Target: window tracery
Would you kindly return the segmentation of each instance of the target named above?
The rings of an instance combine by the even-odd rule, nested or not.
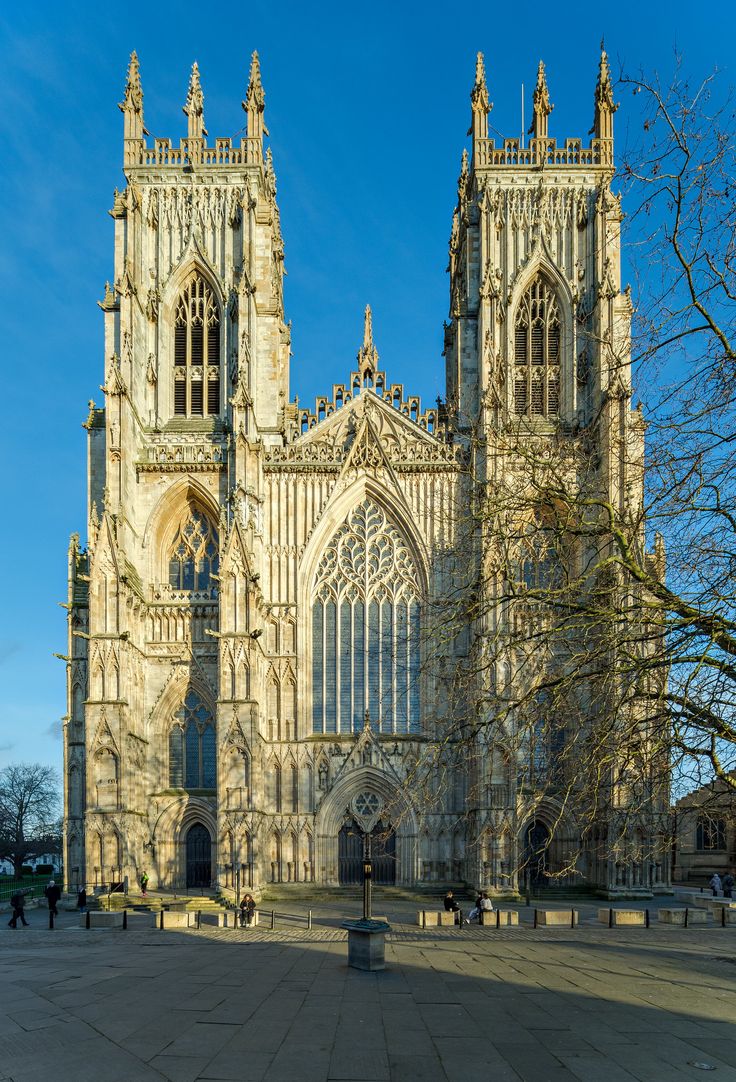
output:
[[[198,789],[212,789],[216,787],[216,763],[215,730],[211,715],[195,692],[190,690],[175,717],[174,724],[169,735],[169,785],[173,788]]]
[[[313,731],[318,732],[348,732],[362,729],[367,710],[373,724],[382,732],[418,732],[420,707],[419,690],[420,587],[415,564],[403,537],[378,506],[367,499],[355,507],[329,543],[315,575],[312,617],[313,675]]]
[[[516,313],[514,332],[514,411],[518,416],[555,417],[559,411],[561,325],[558,302],[555,294],[542,275],[538,275],[521,298]]]
[[[209,590],[212,584],[212,576],[217,574],[219,563],[218,535],[205,515],[193,508],[186,519],[181,522],[169,554],[169,583],[175,590],[201,592]]]
[[[219,308],[211,288],[200,275],[194,275],[187,283],[177,302],[174,326],[174,415],[188,417],[215,416],[220,414],[220,319]]]

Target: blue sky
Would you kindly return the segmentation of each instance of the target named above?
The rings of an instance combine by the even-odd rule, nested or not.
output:
[[[146,124],[152,134],[177,139],[185,133],[184,101],[191,62],[200,63],[209,137],[240,134],[250,52],[260,51],[286,249],[286,307],[294,328],[291,391],[306,403],[348,375],[361,339],[363,306],[371,302],[380,361],[389,374],[429,400],[443,392],[442,323],[447,314],[447,242],[477,49],[485,53],[495,135],[519,133],[521,84],[526,86],[527,121],[537,61],[545,58],[554,110],[549,131],[559,138],[586,135],[590,126],[600,37],[604,34],[614,70],[671,72],[676,48],[695,77],[721,67],[727,80],[736,20],[730,3],[714,3],[706,16],[678,4],[654,4],[578,5],[525,8],[509,5],[465,7],[440,3],[274,4],[265,12],[243,4],[41,4],[6,4],[0,17],[0,147],[0,293],[2,308],[4,422],[1,433],[5,519],[15,558],[8,559],[0,640],[0,684],[4,708],[0,736],[0,766],[19,759],[61,765],[60,718],[65,711],[64,665],[51,654],[65,652],[64,611],[67,543],[71,531],[84,533],[85,445],[82,427],[89,398],[102,399],[102,316],[96,304],[112,271],[112,191],[123,184],[121,101],[129,51],[140,53]],[[637,119],[625,94],[616,119],[619,140]]]

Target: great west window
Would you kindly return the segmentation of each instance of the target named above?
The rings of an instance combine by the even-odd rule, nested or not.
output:
[[[312,618],[312,663],[313,731],[326,733],[349,732],[362,728],[367,710],[374,726],[384,733],[418,732],[420,716],[420,695],[419,682],[421,595],[416,568],[409,550],[400,533],[376,504],[366,499],[353,510],[332,539],[321,560],[314,582]]]

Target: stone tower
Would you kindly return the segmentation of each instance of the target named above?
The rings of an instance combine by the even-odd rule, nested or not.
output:
[[[543,813],[516,790],[517,767],[486,746],[469,758],[449,730],[448,679],[467,658],[469,635],[457,635],[428,661],[427,625],[449,589],[466,539],[459,508],[468,506],[473,466],[489,477],[493,458],[475,446],[489,448],[506,417],[525,417],[544,438],[557,426],[574,435],[604,411],[617,416],[630,441],[641,441],[641,421],[630,410],[627,356],[629,300],[619,289],[619,204],[611,193],[613,100],[605,55],[601,58],[592,145],[569,139],[561,148],[548,136],[549,96],[540,64],[530,146],[509,139],[498,149],[488,137],[489,99],[480,55],[472,95],[472,151],[463,158],[450,250],[451,318],[446,330],[447,403],[427,409],[382,369],[368,307],[355,369],[309,410],[289,400],[290,337],[283,304],[283,248],[258,55],[254,53],[245,100],[246,137],[208,141],[200,73],[194,64],[184,107],[188,134],[178,143],[147,136],[137,56],[132,54],[123,102],[125,189],[114,194],[114,275],[100,303],[105,323],[104,405],[88,409],[88,542],[73,536],[69,552],[68,716],[65,720],[65,835],[67,882],[94,886],[149,874],[152,887],[258,888],[267,882],[351,883],[360,874],[360,831],[375,836],[377,880],[405,884],[464,880],[499,890],[516,887],[520,836]],[[600,439],[613,498],[630,498],[619,445]],[[608,886],[612,873],[582,855],[585,874]],[[577,825],[565,826],[572,846]]]

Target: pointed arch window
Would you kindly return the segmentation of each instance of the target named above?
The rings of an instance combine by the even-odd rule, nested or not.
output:
[[[198,789],[216,789],[216,764],[215,729],[211,715],[195,692],[190,690],[176,715],[169,737],[169,785],[173,788]]]
[[[522,297],[516,312],[514,331],[514,411],[519,416],[554,417],[559,411],[561,329],[558,301],[554,292],[543,277],[539,274]]]
[[[213,291],[201,276],[195,274],[187,283],[177,302],[174,326],[174,412],[176,416],[193,417],[216,416],[220,414],[220,313]]]
[[[169,584],[173,589],[186,592],[204,592],[210,590],[219,566],[219,552],[218,535],[207,517],[199,511],[191,509],[186,519],[181,522],[169,552]]]
[[[405,540],[377,504],[365,499],[352,512],[331,540],[323,556],[315,576],[312,616],[312,659],[313,731],[323,733],[360,731],[368,710],[373,726],[385,733],[419,732],[420,721],[420,694],[419,685],[421,594],[417,570]]]

